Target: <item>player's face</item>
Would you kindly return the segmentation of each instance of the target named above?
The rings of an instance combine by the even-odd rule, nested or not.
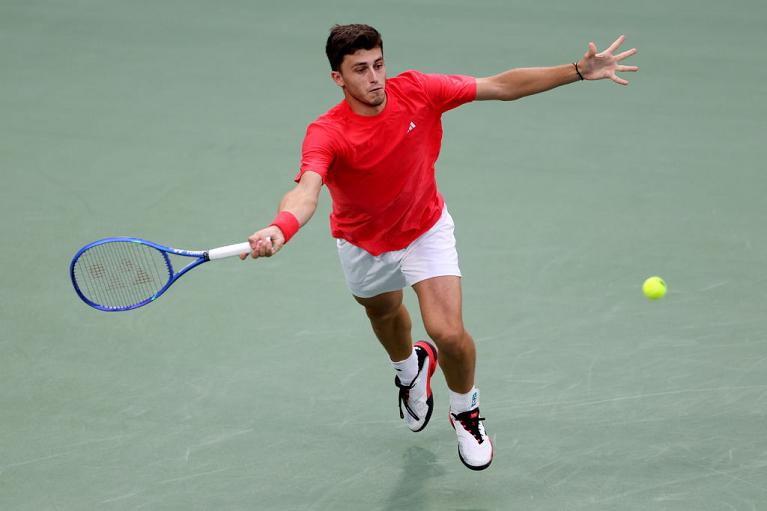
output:
[[[358,50],[353,54],[344,56],[339,71],[331,73],[333,80],[342,88],[348,96],[365,106],[374,108],[383,104],[386,98],[385,91],[386,73],[383,55],[381,47],[368,50]]]

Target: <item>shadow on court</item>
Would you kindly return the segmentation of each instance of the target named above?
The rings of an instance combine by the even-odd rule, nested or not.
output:
[[[387,500],[385,510],[390,511],[406,509],[425,509],[427,505],[427,480],[445,475],[445,470],[437,464],[437,459],[434,453],[421,447],[412,446],[402,454],[403,462],[402,473]]]

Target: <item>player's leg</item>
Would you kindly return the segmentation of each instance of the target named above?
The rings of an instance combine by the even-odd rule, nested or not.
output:
[[[462,316],[462,298],[460,277],[449,275],[431,278],[415,283],[413,287],[417,294],[425,328],[431,339],[437,344],[440,354],[439,358],[450,392],[450,420],[457,433],[459,456],[462,462],[469,468],[475,470],[482,470],[488,467],[492,461],[493,453],[492,444],[481,421],[479,409],[479,391],[474,385],[476,350],[473,339],[464,328]]]
[[[370,298],[354,297],[364,307],[374,332],[386,351],[396,372],[395,383],[399,390],[399,398],[400,416],[411,430],[415,432],[423,430],[428,423],[433,409],[433,399],[430,386],[430,380],[437,366],[437,353],[433,346],[421,340],[413,346],[411,338],[411,321],[410,316],[403,302],[402,290],[383,293]]]
[[[461,274],[458,262],[453,220],[445,207],[438,222],[428,231],[410,245],[402,261],[402,268],[407,282],[417,293],[422,315],[427,332],[439,349],[439,361],[444,373],[449,387],[452,391],[465,394],[474,387],[475,348],[473,339],[464,328],[462,314],[462,297],[460,283]]]
[[[433,346],[422,341],[413,345],[411,335],[411,320],[403,301],[403,290],[407,283],[399,265],[405,251],[390,252],[375,256],[343,240],[338,240],[338,251],[347,284],[357,302],[363,306],[376,336],[388,354],[396,375],[394,384],[398,387],[400,416],[411,430],[420,431],[428,424],[433,407],[433,400],[431,396],[430,379],[437,366],[437,353]]]
[[[427,332],[439,349],[439,360],[450,390],[450,420],[455,428],[458,439],[459,457],[466,466],[475,470],[482,470],[490,465],[493,453],[492,446],[479,414],[479,392],[474,386],[476,350],[473,340],[464,327],[462,313],[461,273],[459,268],[453,220],[445,207],[439,221],[430,230],[411,245],[402,264],[406,279],[417,293],[422,316]]]
[[[462,295],[459,276],[440,276],[420,281],[412,286],[418,297],[422,317],[427,334],[436,344],[440,352],[439,362],[450,390],[463,394],[470,392],[474,386],[476,351],[473,339],[464,327],[462,315]]]
[[[356,301],[363,306],[376,336],[388,354],[392,362],[402,361],[409,357],[413,349],[411,335],[411,328],[412,324],[410,316],[403,302],[403,290],[398,290],[385,293],[369,298],[355,297]]]

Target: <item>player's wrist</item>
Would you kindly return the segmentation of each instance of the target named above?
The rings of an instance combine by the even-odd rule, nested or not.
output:
[[[294,214],[286,210],[284,210],[279,212],[269,226],[275,226],[281,230],[284,238],[284,243],[287,243],[296,233],[300,228],[300,223]]]
[[[583,62],[579,62],[575,61],[577,62],[573,62],[574,72],[575,70],[576,76],[578,81],[582,81],[584,80],[583,71]]]

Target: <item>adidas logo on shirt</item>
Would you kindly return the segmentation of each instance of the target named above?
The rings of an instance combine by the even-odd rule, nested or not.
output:
[[[416,126],[416,124],[415,123],[411,121],[408,128],[407,133],[410,133]]]

